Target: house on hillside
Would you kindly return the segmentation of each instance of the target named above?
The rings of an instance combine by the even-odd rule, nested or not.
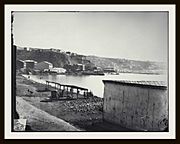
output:
[[[53,68],[53,64],[49,62],[45,61],[44,61],[37,63],[35,67],[35,70],[43,71],[46,70],[44,69],[49,70]]]
[[[77,71],[85,71],[85,65],[83,64],[76,64],[77,68]]]
[[[65,65],[65,67],[64,67],[67,71],[68,72],[80,72],[85,70],[85,65],[83,64],[68,64],[70,65]]]
[[[26,60],[24,61],[25,65],[24,64],[25,69],[34,69],[34,68],[37,63],[36,61],[32,60]]]
[[[165,82],[151,81],[121,81],[107,80],[103,80],[103,82],[105,86],[104,91],[104,95],[103,116],[104,120],[113,123],[120,125],[120,126],[128,128],[139,131],[168,131],[168,95],[167,86]]]
[[[21,70],[19,69],[24,68],[25,62],[22,60],[16,60],[16,70]]]
[[[66,52],[67,55],[71,55],[71,52],[67,51],[69,52]]]
[[[115,69],[111,67],[109,68],[105,68],[103,69],[105,73],[110,73],[115,72]]]

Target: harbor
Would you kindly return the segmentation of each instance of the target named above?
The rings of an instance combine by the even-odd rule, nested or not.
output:
[[[18,60],[16,67],[16,81],[17,85],[16,94],[16,101],[24,110],[24,105],[21,104],[23,100],[27,101],[32,108],[39,112],[46,112],[46,117],[49,124],[47,131],[55,130],[51,126],[51,116],[53,116],[63,122],[58,123],[67,127],[67,131],[75,126],[74,130],[91,131],[163,131],[168,130],[167,97],[167,78],[166,74],[123,73],[119,73],[112,68],[102,69],[98,67],[91,66],[91,68],[81,64],[64,66],[64,68],[54,68],[53,64],[47,61],[39,62],[32,60],[23,60],[25,61]],[[24,122],[28,126],[30,131],[36,131],[47,130],[39,126],[39,119],[42,119],[41,115],[37,114],[34,120],[34,114],[28,115],[18,107],[17,112],[24,119],[28,120]],[[153,93],[151,95],[156,101],[151,100],[149,93]],[[153,111],[151,107],[146,109],[147,105],[153,105]],[[164,86],[165,87],[163,92],[159,87]],[[153,113],[144,112],[144,108]],[[26,82],[29,84],[25,86],[22,81]],[[63,131],[63,129],[57,129],[54,131]],[[104,83],[110,81],[112,85]],[[131,91],[131,85],[135,86]],[[134,103],[136,99],[139,99],[137,103]],[[159,108],[156,108],[156,106],[158,102]],[[34,128],[34,123],[36,123],[36,128]],[[150,89],[146,89],[145,87],[150,87]],[[154,90],[155,86],[159,88]],[[122,83],[122,87],[117,87],[117,85],[121,86]],[[99,74],[103,71],[103,75]],[[18,97],[24,98],[20,100]],[[145,117],[153,117],[150,119]],[[141,120],[143,116],[145,119]],[[141,107],[139,104],[140,101]],[[70,129],[68,125],[70,125]]]
[[[31,80],[41,83],[46,84],[46,81],[52,81],[58,83],[60,83],[66,85],[73,85],[85,88],[89,90],[90,91],[92,91],[93,95],[103,98],[104,87],[103,80],[131,80],[138,81],[136,80],[153,81],[167,81],[166,76],[167,75],[159,75],[141,74],[122,73],[118,74],[120,75],[113,75],[107,74],[103,76],[96,76],[92,75],[88,76],[80,76],[54,75],[29,75]],[[25,75],[23,74],[24,77],[28,78],[28,75]],[[96,86],[93,85],[96,84]]]

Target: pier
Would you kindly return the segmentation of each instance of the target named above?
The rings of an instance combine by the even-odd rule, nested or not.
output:
[[[87,88],[83,88],[78,86],[70,85],[61,84],[56,82],[48,81],[46,81],[46,89],[51,91],[51,99],[57,99],[55,100],[62,99],[74,99],[83,98],[87,98],[92,95],[88,90]]]

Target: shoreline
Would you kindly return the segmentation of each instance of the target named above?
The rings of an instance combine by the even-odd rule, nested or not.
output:
[[[49,80],[42,79],[38,78],[40,79],[33,79],[32,80],[31,75],[21,74],[21,76],[25,78],[25,79],[33,82],[34,83],[38,83],[43,85],[46,86],[46,81],[47,81]],[[103,99],[104,98],[95,94],[91,91],[92,90],[87,87],[83,87],[78,85],[73,84],[75,86],[83,88],[88,89],[88,92],[91,92],[93,93],[93,97],[95,97]],[[56,89],[53,87],[55,86],[51,84],[49,85],[51,89]],[[65,84],[66,85],[72,85],[70,84]],[[63,83],[59,83],[63,85],[64,85]],[[55,82],[57,81],[53,81],[51,82]],[[27,77],[30,76],[30,78]],[[37,76],[39,75],[34,75]],[[33,74],[32,76],[34,76]],[[40,74],[39,76],[41,76]]]
[[[61,101],[44,102],[40,102],[44,99],[50,96],[50,92],[38,92],[37,90],[45,87],[45,84],[36,82],[21,75],[17,75],[19,76],[16,76],[17,88],[17,97],[22,97],[25,101],[39,109],[44,111],[58,118],[60,118],[73,125],[77,127],[83,129],[81,128],[87,127],[93,124],[98,122],[102,122],[102,113],[103,99],[97,96],[91,97],[87,99],[65,100]],[[28,94],[30,90],[32,94]]]
[[[50,92],[38,92],[37,90],[45,87],[45,85],[37,82],[32,81],[20,75],[16,75],[17,91],[17,96],[15,97],[19,97],[21,98],[29,104],[41,111],[47,113],[47,114],[60,119],[68,123],[81,131],[98,132],[128,132],[135,131],[120,126],[115,124],[110,123],[103,120],[103,98],[95,96],[91,97],[87,99],[64,100],[61,100],[57,101],[57,100],[50,102],[42,102],[45,98],[50,97]],[[42,119],[40,124],[36,123],[36,125],[40,125],[39,129],[43,129]],[[32,129],[33,132],[33,130],[32,123],[28,124]],[[48,126],[45,127],[51,127],[51,121]],[[47,131],[52,131],[52,129],[48,129]],[[27,91],[31,91],[31,94]],[[31,115],[28,116],[31,118]],[[55,130],[58,131],[58,129]]]

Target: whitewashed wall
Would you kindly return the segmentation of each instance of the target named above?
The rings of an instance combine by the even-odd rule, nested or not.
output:
[[[104,94],[104,104],[103,108],[104,112],[104,120],[121,125],[123,127],[125,127],[136,130],[160,131],[162,131],[167,127],[166,125],[168,118],[168,98],[167,91],[166,89],[156,88],[150,88],[140,87],[128,85],[123,85],[119,83],[105,83]]]

